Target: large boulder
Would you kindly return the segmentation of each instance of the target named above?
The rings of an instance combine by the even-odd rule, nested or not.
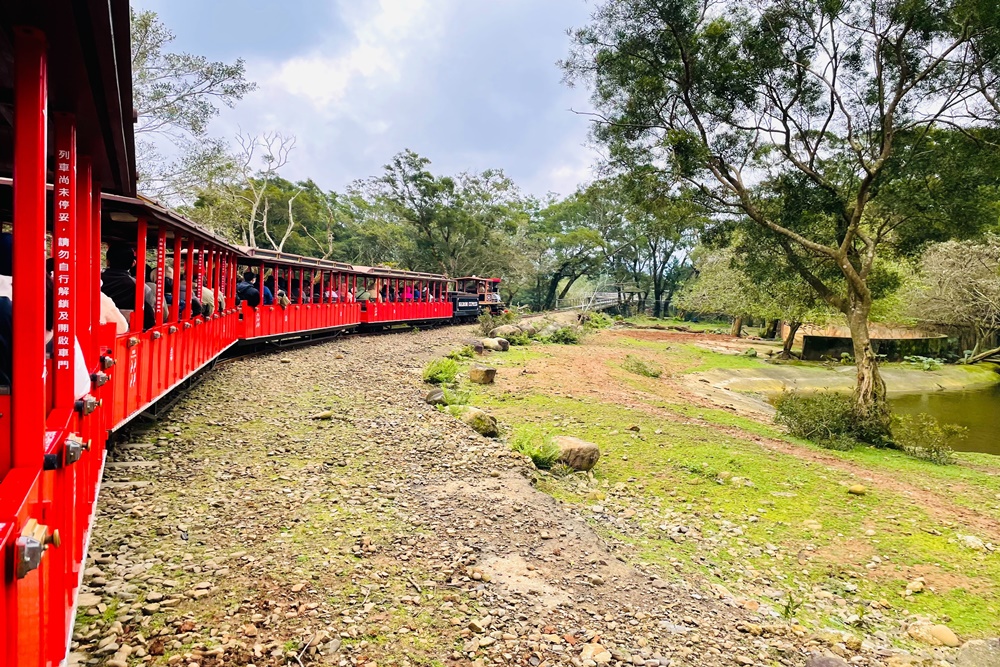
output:
[[[494,438],[499,435],[499,431],[497,422],[495,418],[480,409],[471,407],[464,410],[460,415],[460,419],[480,434],[487,437]]]
[[[472,347],[476,353],[480,355],[484,354],[485,349],[481,340],[477,339],[467,339],[462,341],[462,344]]]
[[[561,328],[558,324],[552,323],[548,323],[542,328],[538,332],[538,336],[544,338],[552,336],[553,334]]]
[[[965,643],[958,653],[956,663],[957,667],[992,667],[1000,665],[1000,638],[984,640],[972,640]]]
[[[433,405],[442,405],[446,404],[445,395],[443,389],[440,388],[430,389],[425,398],[426,403]]]
[[[495,338],[504,338],[511,335],[516,335],[522,333],[521,327],[517,325],[503,325],[493,329],[490,333],[490,337]]]
[[[907,633],[914,639],[922,643],[934,646],[942,646],[957,647],[961,645],[961,642],[952,630],[946,626],[938,624],[933,624],[927,621],[918,621],[910,624],[907,628]]]
[[[494,382],[496,374],[496,368],[491,367],[480,364],[475,364],[469,370],[469,375],[471,382],[479,384],[490,384]]]
[[[518,325],[521,332],[529,336],[535,336],[538,332],[538,325],[534,322],[523,322]]]
[[[484,338],[481,342],[484,349],[492,351],[507,351],[509,348],[509,343],[506,339],[500,338]]]
[[[578,471],[589,471],[595,466],[600,456],[600,451],[598,445],[575,437],[567,436],[555,436],[552,441],[560,448],[560,455],[558,461]]]

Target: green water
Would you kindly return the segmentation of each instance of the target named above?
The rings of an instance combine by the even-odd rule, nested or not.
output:
[[[979,452],[1000,455],[1000,384],[986,389],[967,391],[944,391],[932,393],[902,395],[890,398],[890,403],[894,412],[898,414],[909,414],[928,413],[942,422],[962,425],[968,429],[968,437],[953,444],[953,448],[958,451]]]

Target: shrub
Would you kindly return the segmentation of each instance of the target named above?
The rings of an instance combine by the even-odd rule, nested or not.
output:
[[[853,397],[833,392],[807,393],[785,392],[774,401],[776,411],[775,422],[786,427],[792,435],[811,440],[827,448],[841,450],[851,449],[859,443],[882,447],[892,444],[883,419],[878,414],[860,415],[856,412]]]
[[[581,316],[581,322],[584,328],[591,330],[599,330],[611,327],[615,322],[603,312],[596,311],[587,313]]]
[[[916,355],[909,356],[905,356],[903,360],[926,371],[932,371],[939,370],[944,363],[944,359],[933,358]]]
[[[445,389],[443,391],[445,405],[450,406],[468,405],[472,394],[468,391],[453,390]]]
[[[941,465],[946,465],[954,462],[953,450],[950,443],[963,439],[967,433],[967,428],[955,424],[941,423],[932,416],[924,414],[894,417],[892,431],[895,443],[910,456]]]
[[[475,349],[470,345],[463,346],[463,348],[449,352],[447,356],[450,360],[459,361],[470,358],[475,357]]]
[[[492,330],[500,326],[514,324],[518,322],[520,318],[517,313],[508,311],[495,316],[490,313],[485,313],[478,318],[478,322],[480,327],[479,331],[482,336],[489,336]]]
[[[627,371],[634,374],[651,378],[659,378],[662,374],[662,370],[654,366],[648,364],[639,358],[633,355],[627,355],[622,367]]]
[[[443,384],[453,382],[457,376],[459,369],[458,365],[454,359],[437,359],[430,362],[423,370],[423,378],[425,382],[436,384]]]
[[[551,438],[532,429],[520,429],[515,432],[511,445],[514,450],[531,458],[535,466],[540,469],[550,469],[558,461],[560,454],[560,449]]]
[[[550,335],[548,339],[550,342],[558,344],[579,344],[581,340],[581,335],[579,330],[574,327],[562,327]]]
[[[510,334],[504,337],[511,346],[525,346],[530,344],[530,337],[525,332],[520,332],[515,334]]]

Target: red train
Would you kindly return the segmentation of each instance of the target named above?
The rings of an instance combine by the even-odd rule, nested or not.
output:
[[[445,276],[352,265],[235,246],[160,205],[136,196],[128,0],[46,0],[2,4],[0,13],[0,221],[13,235],[0,245],[0,359],[6,385],[0,388],[0,647],[0,666],[32,667],[61,664],[66,655],[109,436],[235,346],[258,348],[276,342],[305,341],[346,330],[471,319],[483,310],[476,294],[455,291]],[[127,248],[136,261],[134,296],[116,317],[101,318],[102,256],[111,248]],[[260,305],[237,299],[245,271],[252,273]],[[201,315],[192,306],[196,296],[202,303]]]

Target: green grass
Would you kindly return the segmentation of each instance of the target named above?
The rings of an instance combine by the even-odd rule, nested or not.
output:
[[[862,447],[850,452],[829,451],[785,435],[779,428],[722,410],[668,402],[646,390],[645,408],[635,409],[589,399],[584,401],[532,392],[514,395],[477,387],[472,399],[506,423],[548,435],[572,435],[597,443],[602,451],[594,487],[575,479],[544,478],[538,486],[564,502],[578,505],[597,530],[632,547],[633,561],[661,567],[663,576],[677,576],[673,561],[680,560],[682,573],[695,573],[724,584],[737,595],[752,597],[763,588],[771,588],[811,602],[813,589],[825,590],[843,598],[847,607],[803,605],[794,615],[809,626],[858,630],[846,625],[841,613],[881,599],[892,606],[876,626],[891,632],[907,614],[924,614],[946,623],[963,637],[995,635],[1000,631],[1000,557],[959,547],[956,534],[977,534],[975,528],[936,519],[909,497],[861,480],[840,469],[767,449],[751,440],[755,437],[773,438],[899,479],[914,480],[959,506],[973,508],[1000,519],[1000,461],[987,455],[956,454],[958,465],[940,466],[910,458],[901,452]],[[687,372],[709,368],[749,368],[763,363],[757,359],[709,352],[691,345],[647,345],[633,339],[617,339],[616,345],[654,350],[660,359]],[[907,581],[928,572],[928,582],[944,581],[938,591],[902,597]],[[660,526],[683,525],[702,534],[703,539],[674,542]],[[621,380],[640,393],[657,381],[632,375]],[[865,496],[850,496],[847,487],[860,481],[871,487]],[[620,515],[634,509],[635,517],[609,523],[605,514]],[[762,596],[758,599],[781,614],[783,604]],[[884,560],[873,572],[865,566],[876,555]],[[803,523],[809,520],[821,522],[818,532]],[[590,511],[598,497],[603,514]],[[730,436],[714,427],[738,430]],[[751,482],[734,486],[732,477]],[[639,426],[639,433],[627,430],[628,425]]]

